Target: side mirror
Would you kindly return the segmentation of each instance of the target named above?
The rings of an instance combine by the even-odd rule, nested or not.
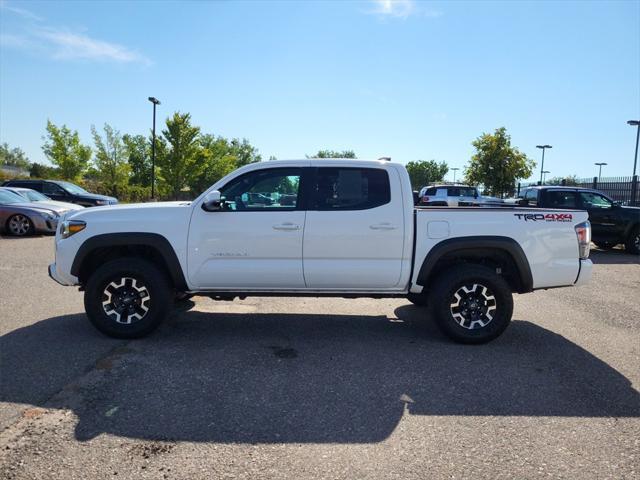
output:
[[[221,193],[217,190],[210,192],[206,195],[202,204],[202,209],[208,212],[212,212],[221,210]]]

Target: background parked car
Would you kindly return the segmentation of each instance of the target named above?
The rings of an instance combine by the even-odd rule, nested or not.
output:
[[[481,196],[476,187],[464,185],[435,185],[433,186],[426,186],[422,188],[419,194],[420,200],[418,205],[431,206],[447,206],[451,207],[462,206],[475,206],[489,204],[495,204],[504,203],[501,199],[493,197]]]
[[[52,207],[60,214],[61,214],[67,211],[73,211],[83,209],[84,207],[80,205],[72,203],[56,201],[51,199],[43,194],[32,189],[16,187],[0,187],[0,190],[7,190],[20,196],[26,200],[24,201],[37,203],[43,207]]]
[[[4,182],[2,186],[27,188],[42,193],[53,200],[72,203],[88,207],[106,205],[113,205],[118,203],[117,198],[96,194],[90,193],[75,184],[65,181],[51,180],[14,179]]]
[[[55,233],[60,215],[50,208],[41,206],[36,203],[24,202],[24,198],[16,194],[4,189],[0,189],[0,232],[5,232],[17,236],[24,236],[36,233]]]
[[[518,200],[518,204],[524,206],[546,208],[587,210],[592,228],[592,241],[600,248],[612,248],[622,243],[630,253],[640,254],[640,208],[624,206],[613,200],[603,193],[596,190],[576,187],[536,186],[525,189]]]

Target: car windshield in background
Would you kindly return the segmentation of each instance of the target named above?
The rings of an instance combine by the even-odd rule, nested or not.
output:
[[[7,190],[0,190],[0,204],[4,204],[21,203],[27,201],[23,197]]]
[[[84,194],[88,193],[87,191],[80,187],[74,184],[68,182],[62,181],[61,181],[57,183],[62,187],[68,192],[74,194]]]
[[[19,194],[25,197],[30,201],[35,201],[33,202],[42,201],[50,201],[50,199],[46,196],[41,193],[34,190],[22,190]]]

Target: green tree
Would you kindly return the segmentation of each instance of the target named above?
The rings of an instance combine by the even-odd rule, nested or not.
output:
[[[127,161],[127,152],[121,136],[119,132],[109,125],[105,123],[103,129],[105,134],[103,138],[92,124],[91,129],[95,145],[95,163],[98,173],[98,177],[106,191],[115,196],[117,196],[119,192],[124,190],[128,184],[129,172],[130,170]]]
[[[258,149],[252,146],[247,139],[243,138],[242,140],[235,138],[230,141],[232,155],[236,157],[236,164],[238,168],[247,164],[261,161],[262,157],[258,152]]]
[[[29,169],[29,173],[30,177],[35,178],[43,179],[52,178],[58,178],[58,173],[56,169],[50,166],[37,163],[32,163]]]
[[[237,168],[237,159],[232,150],[232,146],[227,139],[210,134],[204,134],[199,138],[200,148],[197,154],[197,162],[199,173],[190,177],[188,184],[194,195],[197,195],[201,193],[224,176]]]
[[[409,161],[406,166],[411,182],[412,187],[414,190],[418,190],[429,183],[442,181],[449,169],[445,162],[438,163],[434,160]]]
[[[514,193],[516,180],[530,177],[535,167],[535,162],[511,144],[511,137],[507,133],[505,127],[500,127],[492,134],[484,133],[472,143],[476,151],[465,171],[465,178],[468,183],[475,185],[481,184],[485,186],[485,191],[494,196],[510,195]]]
[[[87,169],[91,156],[91,147],[82,144],[77,131],[72,131],[65,125],[59,127],[47,120],[47,136],[42,138],[45,142],[42,148],[45,155],[49,161],[58,167],[58,172],[60,177],[67,180],[75,180]]]
[[[545,181],[545,185],[556,185],[577,186],[578,184],[578,179],[576,175],[572,175],[565,177],[554,177]]]
[[[131,174],[129,180],[129,184],[138,185],[146,187],[151,185],[151,171],[152,167],[151,150],[151,139],[147,139],[142,135],[133,135],[125,134],[122,138],[125,148],[127,159]]]
[[[333,150],[326,149],[324,150],[320,150],[314,155],[310,156],[306,155],[307,158],[346,158],[353,159],[357,158],[355,152],[352,150],[335,151]]]
[[[166,152],[157,152],[157,163],[161,169],[160,178],[167,188],[169,193],[176,200],[181,190],[195,177],[202,173],[202,168],[198,163],[201,148],[199,142],[200,128],[191,124],[191,114],[176,112],[166,120],[166,128],[161,132],[167,144]]]
[[[4,165],[11,166],[23,169],[28,170],[31,165],[27,157],[23,151],[19,147],[10,148],[7,143],[0,144],[0,165]]]

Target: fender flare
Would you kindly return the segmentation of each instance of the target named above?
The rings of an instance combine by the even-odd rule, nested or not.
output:
[[[79,248],[73,261],[70,271],[72,275],[78,277],[83,263],[95,249],[100,248],[119,246],[144,246],[154,248],[161,255],[165,262],[172,280],[177,290],[189,290],[178,258],[170,242],[162,235],[153,233],[139,232],[120,232],[118,233],[101,234],[89,238],[84,241]]]
[[[505,253],[511,257],[516,267],[520,279],[521,285],[520,293],[530,292],[533,291],[533,279],[529,263],[525,254],[520,245],[513,239],[508,237],[494,236],[470,236],[466,237],[453,238],[444,240],[436,244],[428,253],[422,265],[418,274],[416,283],[420,285],[425,286],[430,275],[439,260],[448,254],[458,251],[472,251],[478,249],[487,249],[500,251]]]

